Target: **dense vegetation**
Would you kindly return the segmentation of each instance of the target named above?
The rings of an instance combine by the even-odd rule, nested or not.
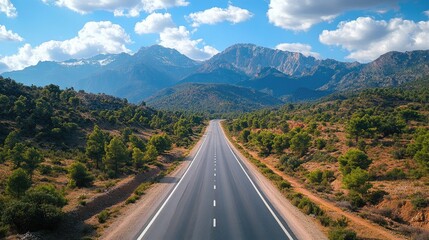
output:
[[[262,110],[242,115],[238,118],[227,122],[228,129],[243,146],[259,155],[261,159],[272,159],[277,162],[276,168],[300,179],[310,188],[341,206],[355,211],[377,223],[406,233],[413,230],[416,235],[423,230],[419,226],[427,226],[428,222],[415,222],[412,217],[428,206],[429,154],[429,77],[397,88],[382,88],[332,95],[316,103],[286,105],[277,109]],[[412,194],[401,191],[403,186],[408,186]],[[412,209],[406,208],[412,205]]]
[[[92,187],[94,191],[103,191],[98,187],[104,183],[109,184],[110,179],[143,172],[149,168],[162,167],[162,163],[158,161],[158,156],[164,154],[173,147],[188,147],[202,129],[204,119],[200,116],[152,110],[143,104],[138,105],[130,104],[125,100],[103,95],[88,94],[70,89],[61,90],[58,86],[50,85],[43,87],[26,87],[11,80],[0,78],[0,216],[0,238],[9,233],[31,231],[56,228],[64,214],[61,208],[67,204],[67,195],[79,188]],[[65,177],[67,181],[61,181]]]
[[[158,109],[173,110],[178,109],[184,111],[215,114],[237,112],[246,112],[262,108],[281,104],[281,101],[267,94],[247,88],[232,85],[222,84],[185,83],[174,87],[165,89],[160,92],[154,97],[148,100],[148,105]]]

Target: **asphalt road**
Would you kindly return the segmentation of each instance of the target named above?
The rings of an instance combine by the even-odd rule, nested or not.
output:
[[[281,219],[269,202],[253,181],[251,175],[231,149],[221,129],[219,121],[215,120],[210,123],[205,139],[189,167],[160,207],[156,213],[135,238],[140,239],[168,240],[173,239],[195,239],[199,240],[212,239],[297,239],[282,218]]]

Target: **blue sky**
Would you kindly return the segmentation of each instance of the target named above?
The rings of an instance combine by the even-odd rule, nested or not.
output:
[[[72,58],[86,58],[102,53],[136,52],[141,47],[158,44],[175,49],[193,59],[204,60],[235,43],[253,43],[261,46],[290,51],[296,51],[322,59],[331,58],[342,61],[353,61],[368,62],[389,51],[407,51],[419,49],[429,49],[429,5],[427,0],[308,0],[304,1],[288,0],[237,0],[233,1],[217,0],[97,0],[0,0],[0,72],[21,69],[41,61],[62,61]]]

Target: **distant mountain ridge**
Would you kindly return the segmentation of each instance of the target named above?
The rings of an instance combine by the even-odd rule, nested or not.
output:
[[[45,61],[18,71],[3,73],[3,77],[9,77],[27,85],[33,85],[42,86],[53,83],[63,88],[68,87],[95,93],[104,93],[127,99],[132,102],[138,102],[152,95],[163,88],[171,86],[195,70],[200,64],[199,62],[192,60],[181,54],[177,50],[165,48],[155,44],[154,46],[142,48],[136,53],[131,55],[125,53],[117,54],[98,55],[92,58],[59,62]]]
[[[222,89],[229,88],[242,91],[246,88],[259,91],[276,98],[291,101],[314,99],[332,92],[377,87],[397,86],[429,74],[429,50],[422,50],[407,52],[390,52],[369,63],[363,64],[356,62],[342,62],[331,59],[322,60],[296,53],[262,47],[251,44],[235,44],[214,56],[210,59],[202,62],[192,60],[175,50],[156,45],[142,48],[136,53],[132,55],[126,54],[99,55],[92,58],[59,62],[41,62],[34,66],[28,67],[20,71],[15,71],[1,74],[26,84],[43,85],[53,83],[63,87],[70,87],[96,93],[101,92],[128,99],[132,102],[138,102],[156,96],[150,100],[155,104],[155,99],[161,99],[160,94],[168,94],[168,91],[159,91],[165,88],[176,88],[176,99],[179,92],[186,93],[183,87],[173,87],[179,84],[195,89],[203,89],[188,83],[223,84]],[[204,91],[219,89],[219,87],[204,88]],[[233,88],[238,85],[242,88]],[[188,99],[189,95],[182,97]]]
[[[152,107],[159,109],[175,111],[179,110],[184,111],[218,113],[246,112],[258,109],[282,104],[282,101],[267,94],[247,88],[225,84],[212,84],[190,83],[184,83],[161,91],[156,95],[147,100],[147,104]]]

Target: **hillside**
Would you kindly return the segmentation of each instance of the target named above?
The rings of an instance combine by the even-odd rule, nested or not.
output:
[[[206,84],[188,83],[165,89],[152,98],[148,99],[147,104],[150,106],[158,109],[171,110],[177,111],[177,110],[194,112],[217,113],[245,112],[266,107],[278,105],[282,103],[281,101],[266,94],[246,88],[224,84]]]
[[[393,88],[379,88],[334,94],[315,103],[297,104],[289,104],[274,110],[262,110],[242,115],[236,119],[229,120],[226,125],[236,141],[257,161],[257,166],[262,163],[270,167],[266,171],[267,175],[275,173],[294,184],[290,193],[286,192],[291,201],[308,214],[313,214],[324,227],[334,229],[339,226],[334,222],[346,217],[346,225],[358,233],[358,237],[365,239],[378,239],[369,228],[362,227],[365,219],[386,229],[392,230],[406,238],[417,239],[427,239],[429,224],[429,144],[429,77]],[[300,204],[298,193],[316,203],[323,211],[318,211],[316,207],[308,208]]]
[[[363,64],[356,62],[342,62],[331,59],[317,59],[297,53],[272,49],[251,44],[235,44],[207,60],[202,62],[193,61],[175,50],[156,45],[143,48],[133,55],[126,54],[100,55],[88,59],[70,60],[62,62],[41,62],[34,66],[28,67],[20,71],[3,73],[3,77],[10,77],[28,85],[44,86],[53,83],[63,88],[68,87],[94,93],[104,93],[123,98],[127,98],[130,102],[137,103],[155,95],[159,98],[159,90],[166,88],[170,88],[183,83],[217,83],[237,85],[261,91],[274,97],[288,101],[299,101],[319,98],[333,92],[337,92],[370,88],[397,86],[429,74],[429,50],[405,52],[388,52],[372,62]],[[253,108],[242,108],[236,104],[228,109],[255,109]],[[196,97],[199,95],[190,95],[182,98]],[[305,97],[300,97],[301,93],[305,93]],[[197,102],[200,98],[196,98],[193,102]],[[194,85],[184,85],[190,87]]]
[[[127,203],[138,200],[139,195],[132,193],[139,184],[145,184],[138,194],[143,194],[144,186],[149,186],[152,180],[171,167],[186,154],[187,149],[201,132],[203,125],[203,117],[196,115],[185,115],[179,112],[171,113],[152,109],[142,104],[138,105],[130,104],[125,100],[103,94],[96,95],[70,89],[61,90],[58,86],[30,87],[0,77],[0,238],[30,231],[38,231],[43,236],[55,233],[56,228],[61,227],[61,237],[66,238],[69,233],[74,239],[94,234],[101,220],[85,230],[82,225],[84,220],[97,215],[104,210],[105,218],[111,213],[105,209],[130,198]],[[108,195],[110,190],[114,192],[113,196]]]

